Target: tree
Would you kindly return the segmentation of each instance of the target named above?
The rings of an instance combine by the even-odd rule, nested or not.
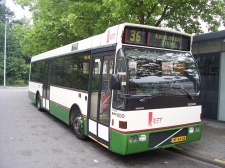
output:
[[[27,4],[27,0],[18,0],[17,2],[21,4],[30,6],[33,13],[33,24],[30,25],[28,20],[24,25],[17,25],[16,29],[18,33],[17,36],[20,40],[20,44],[23,48],[23,52],[32,56],[69,43],[88,37],[101,32],[106,28],[107,22],[102,22],[105,26],[99,27],[103,24],[97,24],[96,19],[105,11],[102,7],[102,0],[97,0],[81,1],[83,2],[77,1],[73,2],[69,0],[51,0],[47,1],[43,0],[38,0],[38,3],[34,4],[34,2]]]
[[[31,55],[35,55],[60,46],[103,32],[107,27],[124,22],[128,22],[144,24],[154,26],[167,27],[182,31],[189,33],[194,33],[198,34],[202,32],[201,22],[207,22],[209,31],[216,31],[220,25],[221,21],[225,19],[225,4],[224,0],[169,0],[106,0],[30,0],[15,0],[16,2],[25,6],[29,6],[31,11],[33,12],[33,23],[31,26],[28,21],[27,24],[17,27],[18,32],[17,36],[20,40],[21,45],[24,53]]]
[[[3,23],[5,20],[5,16],[6,18],[10,18],[14,17],[14,14],[10,9],[5,7],[5,6],[1,4],[0,7],[0,19]]]
[[[150,25],[155,26],[159,26],[168,27],[179,30],[183,30],[188,33],[202,33],[201,21],[207,23],[209,31],[214,31],[218,30],[221,22],[225,17],[225,4],[224,0],[169,0],[171,1],[163,0],[155,0],[151,1],[147,0],[113,0],[109,1],[107,0],[103,0],[105,5],[109,6],[111,10],[110,14],[114,17],[119,18],[124,21]]]
[[[6,19],[9,18],[13,18],[14,14],[14,13],[4,6],[0,5],[0,18],[4,18],[0,20],[0,71],[0,85],[4,84],[3,83],[4,53],[4,49],[5,29],[5,25],[6,23],[6,28],[7,32],[6,37],[7,37],[6,46],[6,57],[7,55],[6,64],[6,85],[26,85],[28,80],[29,64],[30,60],[29,57],[21,52],[21,48],[17,39],[14,27],[16,23],[20,23],[20,21],[8,20],[7,19],[5,23],[5,15],[4,13],[6,12]]]

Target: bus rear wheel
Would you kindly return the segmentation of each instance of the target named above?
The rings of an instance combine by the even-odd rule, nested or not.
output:
[[[79,110],[74,110],[71,112],[70,119],[70,123],[71,127],[75,134],[78,139],[85,140],[87,138],[85,134],[84,133],[84,127],[83,118]]]
[[[39,111],[42,111],[41,104],[41,100],[39,94],[38,94],[36,98],[36,102],[37,108]]]

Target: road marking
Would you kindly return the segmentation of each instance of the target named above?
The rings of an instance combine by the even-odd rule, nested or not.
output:
[[[225,161],[223,160],[218,159],[214,159],[214,161],[225,164]]]

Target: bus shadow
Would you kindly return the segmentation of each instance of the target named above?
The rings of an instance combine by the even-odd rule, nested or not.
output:
[[[31,103],[34,108],[35,108],[34,112],[39,114],[42,115],[47,118],[47,120],[51,121],[56,125],[65,131],[70,138],[72,137],[78,143],[82,146],[84,146],[89,149],[93,149],[90,152],[95,156],[97,161],[101,162],[101,158],[105,160],[106,159],[107,161],[112,163],[112,165],[116,163],[116,164],[126,166],[137,167],[141,165],[143,166],[144,165],[149,166],[150,161],[151,163],[151,167],[155,163],[161,163],[166,165],[167,162],[175,159],[175,156],[170,154],[173,153],[168,151],[169,150],[159,149],[135,154],[125,155],[121,155],[113,152],[107,149],[90,138],[86,138],[88,139],[84,141],[77,139],[75,135],[68,125],[50,113],[44,110],[40,111],[38,111],[35,105],[36,104]]]
[[[44,116],[48,118],[46,119],[53,121],[59,125],[59,126],[63,128],[71,130],[69,129],[69,125],[68,125],[64,122],[53,115],[49,112],[43,109],[40,111],[37,109],[36,104],[35,104],[31,102],[31,104],[34,108],[34,111],[32,111],[41,115],[46,115]]]
[[[169,166],[166,164],[170,162],[176,161],[177,157],[178,156],[174,153],[164,149],[158,149],[145,152],[127,155],[122,155],[114,153],[108,150],[102,146],[93,141],[94,142],[88,145],[91,145],[94,149],[98,156],[98,158],[102,158],[102,157],[108,161],[110,165],[110,162],[115,165],[115,163],[119,166],[119,165],[123,167],[138,167],[147,166],[145,167],[152,166],[158,167],[160,164],[163,168],[165,165],[165,167]],[[101,163],[101,159],[97,160]],[[110,159],[106,159],[108,158],[110,158]]]

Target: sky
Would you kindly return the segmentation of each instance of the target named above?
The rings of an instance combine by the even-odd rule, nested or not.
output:
[[[6,4],[7,7],[11,9],[14,13],[15,15],[15,19],[20,19],[24,17],[25,16],[27,18],[31,18],[32,16],[32,15],[26,8],[26,10],[21,8],[19,5],[15,5],[13,1],[14,0],[5,0]]]

